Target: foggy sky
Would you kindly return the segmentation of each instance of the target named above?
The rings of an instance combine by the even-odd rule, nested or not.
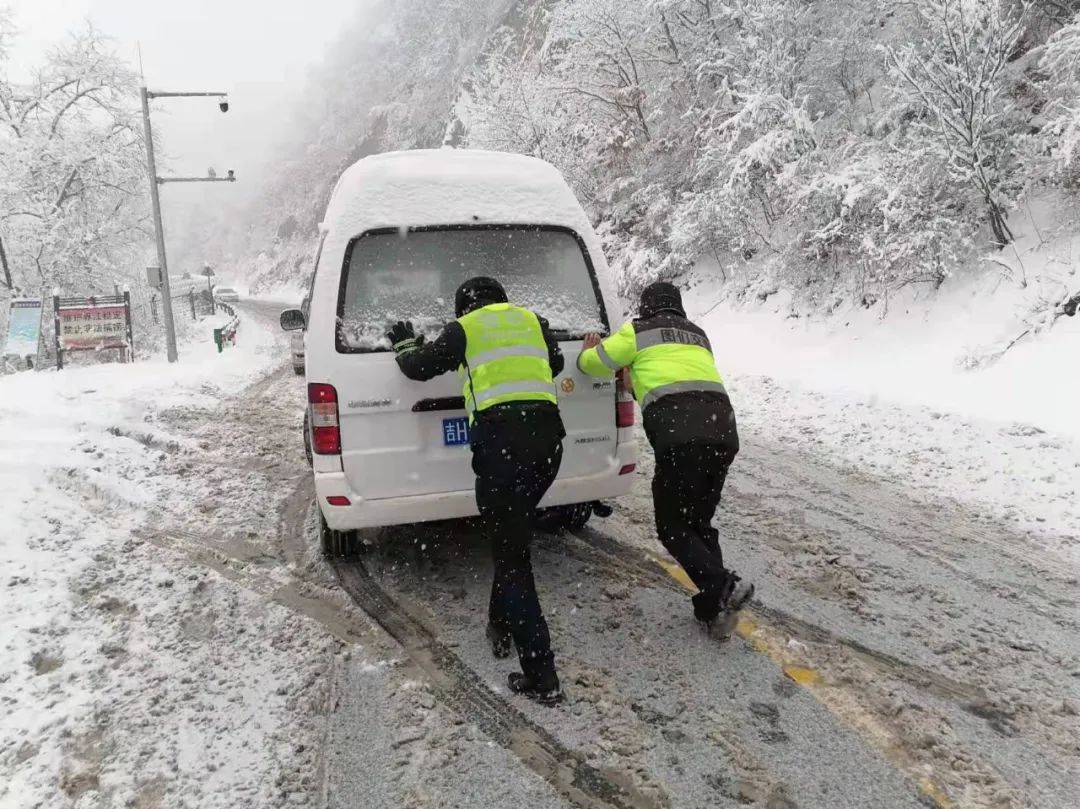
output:
[[[365,0],[91,0],[0,0],[0,6],[12,7],[18,31],[11,68],[17,81],[39,60],[43,52],[89,19],[97,29],[113,38],[116,52],[138,66],[136,42],[140,43],[147,85],[152,89],[183,90],[222,90],[230,93],[231,111],[223,115],[212,100],[186,99],[160,102],[154,109],[154,124],[166,147],[159,157],[159,173],[203,175],[211,165],[222,175],[232,167],[241,181],[236,185],[167,186],[163,197],[171,252],[189,253],[190,245],[171,244],[182,236],[194,207],[218,209],[225,215],[258,187],[276,142],[282,138],[310,67],[316,66],[342,27],[364,4]]]

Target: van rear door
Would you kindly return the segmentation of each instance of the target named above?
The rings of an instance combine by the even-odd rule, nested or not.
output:
[[[547,318],[563,344],[567,367],[556,381],[566,433],[561,478],[602,474],[614,463],[617,440],[614,385],[585,378],[575,367],[581,337],[591,331],[607,332],[608,321],[591,262],[580,237],[565,228],[484,225],[370,231],[353,240],[346,251],[338,304],[337,349],[343,370],[336,375],[342,444],[342,465],[352,489],[365,498],[376,499],[472,490],[473,478],[461,384],[453,373],[419,384],[401,375],[385,333],[398,320],[412,321],[418,333],[434,340],[443,326],[454,319],[454,295],[461,282],[478,275],[490,275],[501,280],[511,301]]]

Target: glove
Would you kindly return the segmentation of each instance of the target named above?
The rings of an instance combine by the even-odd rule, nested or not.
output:
[[[401,354],[410,352],[416,349],[423,341],[423,337],[417,339],[412,322],[398,321],[386,335],[396,353]]]

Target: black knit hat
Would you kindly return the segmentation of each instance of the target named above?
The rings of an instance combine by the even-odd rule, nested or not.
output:
[[[652,283],[643,290],[641,297],[638,317],[645,318],[651,317],[664,311],[671,311],[685,318],[686,314],[683,305],[680,291],[672,283],[660,281]]]
[[[496,279],[481,276],[472,278],[463,283],[458,289],[455,296],[455,315],[459,318],[478,308],[495,303],[504,303],[508,301],[506,293],[502,285]]]

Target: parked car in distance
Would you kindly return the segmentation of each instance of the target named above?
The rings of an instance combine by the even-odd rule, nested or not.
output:
[[[214,291],[214,296],[217,301],[229,303],[239,301],[239,295],[235,289],[227,287],[217,287]]]

